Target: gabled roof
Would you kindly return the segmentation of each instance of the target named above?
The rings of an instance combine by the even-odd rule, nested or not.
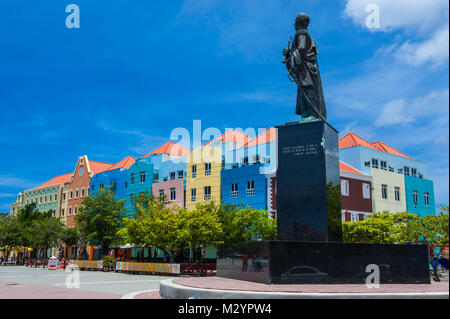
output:
[[[114,165],[109,169],[107,170],[112,170],[121,168],[126,169],[130,168],[135,162],[136,160],[135,158],[131,156],[128,156],[126,157]]]
[[[271,127],[256,137],[252,139],[247,143],[243,146],[243,148],[251,146],[254,146],[263,144],[275,141],[276,137],[276,131],[274,127]]]
[[[375,142],[370,144],[372,145],[378,149],[378,150],[399,156],[405,157],[411,159],[412,159],[411,157],[399,151],[380,141]]]
[[[369,148],[387,153],[394,155],[401,156],[406,158],[413,159],[405,154],[391,147],[380,141],[371,143],[365,140],[351,131],[347,134],[339,139],[339,149],[343,149],[352,147],[361,146]]]
[[[341,171],[345,171],[354,173],[362,175],[365,175],[362,172],[345,163],[341,161],[339,163],[339,167]]]
[[[141,158],[146,158],[153,154],[163,154],[179,156],[186,156],[191,152],[186,148],[178,143],[171,142],[169,141]]]
[[[57,176],[42,184],[35,188],[38,188],[45,187],[49,186],[67,183],[70,181],[70,177],[74,174],[73,173],[70,173],[66,174]]]
[[[251,138],[247,135],[237,130],[231,129],[226,132],[218,137],[210,141],[203,145],[204,146],[210,146],[214,144],[222,144],[228,142],[235,142],[241,144],[239,145],[244,145],[248,143],[249,142]]]
[[[110,163],[100,162],[89,160],[89,167],[92,172],[94,175],[111,169],[114,165],[115,164]]]

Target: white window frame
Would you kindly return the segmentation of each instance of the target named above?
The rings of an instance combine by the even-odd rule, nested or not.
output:
[[[192,177],[192,178],[196,178],[197,174],[197,165],[192,165],[191,169]]]
[[[247,182],[247,186],[246,195],[249,196],[254,196],[255,194],[255,189],[254,180],[248,180]]]
[[[145,171],[141,171],[140,174],[140,181],[141,185],[143,183],[145,183],[146,175]]]
[[[191,202],[196,202],[196,188],[192,188],[191,191]]]
[[[416,208],[418,204],[418,192],[419,191],[415,190],[413,192],[413,203]]]
[[[371,187],[369,183],[362,183],[362,190],[363,198],[366,199],[370,199],[371,197]]]
[[[210,176],[211,174],[211,162],[207,162],[206,164],[205,162],[205,176]]]
[[[170,198],[172,201],[176,200],[176,189],[174,188],[170,188]]]
[[[381,195],[382,199],[387,200],[388,198],[388,185],[382,184],[381,187]]]
[[[394,189],[394,193],[395,201],[401,201],[401,194],[400,187],[395,187]]]
[[[232,183],[231,186],[230,197],[233,198],[238,198],[239,195],[238,190],[238,183]]]
[[[349,181],[346,179],[341,179],[341,195],[344,196],[349,196]]]
[[[425,206],[430,206],[429,196],[429,192],[424,192],[424,202]]]
[[[211,200],[211,186],[204,186],[204,200]],[[206,191],[209,190],[209,192]]]

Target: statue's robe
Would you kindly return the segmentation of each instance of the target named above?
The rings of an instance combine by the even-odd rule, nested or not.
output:
[[[313,109],[320,113],[323,118],[326,119],[327,115],[325,103],[323,94],[322,83],[317,60],[318,51],[314,40],[312,39],[307,30],[297,30],[291,49],[293,61],[295,77],[296,77],[298,89],[296,110],[296,114],[300,115],[304,118],[311,116],[313,116],[320,119],[320,118]]]

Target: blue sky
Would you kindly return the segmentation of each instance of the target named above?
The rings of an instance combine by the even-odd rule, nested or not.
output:
[[[448,0],[340,0],[280,1],[272,0],[102,1],[98,0],[44,1],[6,0],[0,2],[0,148],[0,212],[7,212],[17,193],[35,186],[55,176],[73,171],[78,156],[86,154],[92,160],[115,162],[128,155],[139,157],[168,140],[171,130],[177,127],[191,129],[193,120],[202,120],[202,128],[265,128],[295,120],[295,86],[288,81],[281,53],[294,29],[293,22],[298,12],[307,12],[311,18],[310,32],[318,44],[320,65],[329,120],[343,135],[351,130],[370,141],[380,140],[419,160],[428,163],[429,174],[435,182],[436,204],[449,203],[449,127]],[[66,5],[76,3],[80,9],[80,29],[66,29]],[[380,9],[380,28],[368,29],[364,23],[368,14],[365,10],[368,3],[376,3]]]

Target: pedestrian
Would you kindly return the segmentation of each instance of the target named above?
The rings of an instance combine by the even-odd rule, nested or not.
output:
[[[242,256],[242,272],[243,272],[247,271],[248,263],[248,257],[246,253],[244,251],[244,254]]]

